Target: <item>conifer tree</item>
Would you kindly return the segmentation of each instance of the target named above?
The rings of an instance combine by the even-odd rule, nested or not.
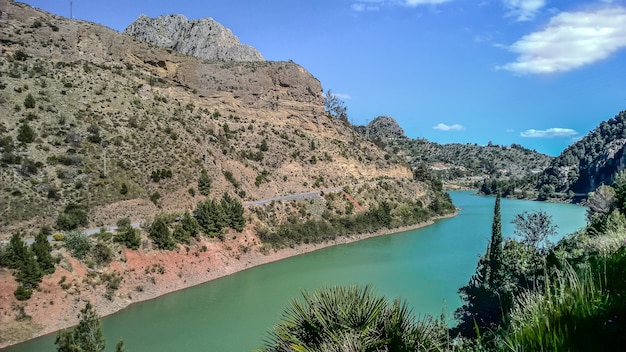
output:
[[[151,226],[149,230],[149,235],[153,240],[158,249],[163,249],[170,250],[174,248],[176,244],[166,223],[162,217],[157,216]]]
[[[54,273],[55,269],[55,263],[54,259],[51,254],[52,248],[47,238],[50,233],[50,228],[42,228],[40,232],[36,235],[35,240],[32,246],[32,251],[33,251],[40,269],[46,274]]]
[[[198,181],[198,190],[200,194],[207,196],[209,195],[212,182],[212,179],[208,176],[207,171],[203,169],[201,173],[200,177]]]
[[[55,342],[58,352],[100,352],[104,351],[105,345],[105,341],[102,329],[100,318],[93,307],[89,301],[81,312],[81,317],[78,325],[72,329],[59,332]]]
[[[504,259],[503,254],[503,240],[501,218],[501,212],[500,208],[501,198],[499,192],[496,196],[494,208],[494,213],[492,225],[492,233],[487,256],[489,271],[486,283],[491,287],[499,287],[503,282],[503,263]]]

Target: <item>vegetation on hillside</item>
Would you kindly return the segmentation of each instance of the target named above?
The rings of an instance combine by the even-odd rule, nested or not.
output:
[[[549,167],[541,174],[536,185],[537,189],[548,187],[555,193],[589,193],[602,184],[611,184],[616,174],[623,169],[624,146],[626,142],[626,111],[622,111],[614,117],[601,123],[587,135],[580,140],[566,148],[562,153],[551,162]]]

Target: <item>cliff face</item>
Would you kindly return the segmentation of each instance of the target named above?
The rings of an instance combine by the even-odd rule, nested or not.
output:
[[[184,15],[170,15],[153,18],[142,15],[126,28],[124,32],[142,41],[158,46],[203,59],[208,60],[237,61],[264,61],[263,57],[255,48],[240,43],[237,37],[227,28],[210,18],[205,18],[197,20],[188,20]]]

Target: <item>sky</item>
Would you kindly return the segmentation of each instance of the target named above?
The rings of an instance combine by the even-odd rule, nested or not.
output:
[[[584,136],[601,122],[610,119],[626,108],[626,0],[274,0],[182,1],[160,0],[62,0],[24,0],[30,5],[66,17],[70,17],[70,1],[73,18],[99,23],[121,32],[142,13],[152,17],[170,14],[182,14],[191,19],[210,17],[232,30],[242,43],[256,47],[268,61],[294,60],[319,79],[325,92],[329,90],[344,101],[350,121],[363,126],[378,116],[390,116],[396,119],[409,138],[424,138],[437,143],[516,144],[550,155],[557,155],[566,147]]]

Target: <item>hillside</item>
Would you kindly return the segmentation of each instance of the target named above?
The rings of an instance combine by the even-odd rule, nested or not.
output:
[[[384,159],[384,151],[354,134],[343,122],[328,117],[324,109],[321,83],[303,68],[292,62],[266,62],[204,61],[169,50],[158,48],[99,25],[55,16],[9,0],[3,9],[7,13],[0,21],[0,101],[3,117],[0,123],[1,158],[0,179],[0,231],[5,237],[16,229],[54,225],[59,213],[72,202],[89,210],[89,227],[110,225],[123,215],[139,221],[164,211],[191,210],[200,198],[195,189],[201,169],[206,169],[212,181],[211,197],[218,197],[226,191],[245,201],[355,184],[382,177],[411,177],[408,167]]]
[[[524,177],[537,174],[549,165],[552,157],[525,148],[520,145],[502,146],[490,144],[486,146],[481,146],[474,144],[441,144],[421,139],[413,139],[407,138],[402,130],[394,119],[390,117],[383,116],[375,119],[366,126],[358,126],[357,130],[393,155],[396,155],[413,168],[417,168],[423,163],[433,170],[437,170],[443,180],[474,186],[475,182],[481,180],[485,177],[504,179]]]
[[[537,185],[537,189],[543,189],[547,195],[554,194],[554,192],[565,193],[585,194],[593,191],[602,184],[612,184],[616,174],[626,168],[625,148],[626,144],[626,111],[622,111],[614,117],[603,122],[582,139],[571,145],[552,161],[549,167],[541,174]]]

